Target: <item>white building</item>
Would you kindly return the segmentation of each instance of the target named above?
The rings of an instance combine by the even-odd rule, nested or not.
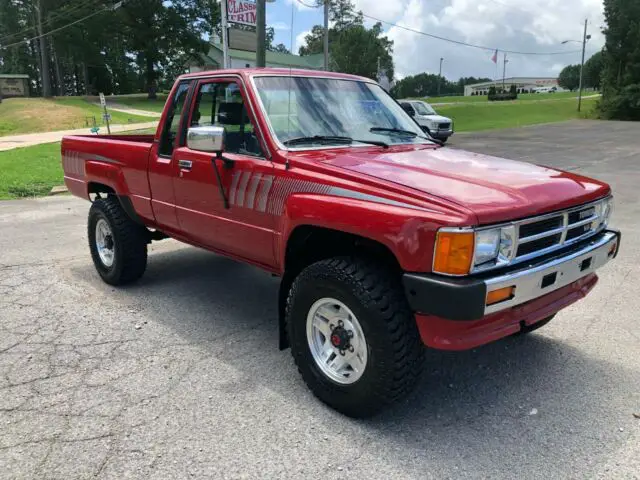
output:
[[[504,79],[504,89],[509,90],[514,83],[516,86],[517,93],[533,93],[534,89],[542,87],[558,87],[558,79],[555,77],[512,77]],[[494,81],[467,85],[464,88],[464,96],[481,95],[488,95],[489,87],[494,86],[500,89],[503,87],[503,80],[499,79]]]

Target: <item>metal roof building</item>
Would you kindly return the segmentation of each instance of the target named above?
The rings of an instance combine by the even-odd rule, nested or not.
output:
[[[504,87],[508,90],[511,86],[515,84],[518,93],[531,93],[535,88],[544,87],[558,87],[558,79],[555,77],[510,77],[504,79]],[[503,85],[503,79],[498,79],[493,81],[467,85],[464,88],[464,96],[481,95],[487,95],[490,87],[494,86],[501,89]]]
[[[274,68],[286,68],[290,67],[297,68],[318,70],[322,70],[324,63],[322,54],[318,54],[305,56],[300,56],[286,53],[266,51],[266,66]],[[222,45],[217,43],[211,43],[209,52],[201,57],[205,65],[197,65],[195,62],[189,65],[190,72],[195,72],[222,68],[223,60]],[[256,56],[255,52],[251,51],[234,49],[229,49],[230,68],[255,68]]]

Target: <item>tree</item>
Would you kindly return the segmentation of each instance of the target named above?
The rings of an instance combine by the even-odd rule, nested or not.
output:
[[[636,0],[604,0],[604,13],[606,26],[604,30],[605,38],[605,45],[603,51],[602,92],[603,96],[599,105],[601,115],[606,118],[612,118],[632,120],[640,120],[640,3]]]
[[[568,65],[562,69],[558,77],[558,84],[562,87],[571,91],[575,90],[579,87],[580,69],[580,65]]]
[[[203,37],[212,31],[211,21],[214,16],[212,10],[214,3],[207,0],[173,0],[169,2],[158,0],[129,0],[120,8],[118,18],[125,33],[127,51],[133,54],[140,69],[145,72],[146,86],[149,98],[155,98],[158,80],[162,70],[169,68],[177,61],[182,65],[190,58],[196,58],[199,54],[208,52],[208,44]]]
[[[603,52],[601,51],[591,56],[584,64],[583,81],[584,85],[587,87],[598,89],[600,88],[602,72],[603,71],[604,63]]]
[[[392,56],[393,48],[393,42],[383,35],[382,23],[375,23],[372,28],[365,27],[362,12],[356,12],[352,0],[330,0],[330,20],[333,25],[329,30],[330,65],[332,70],[378,79],[378,73],[384,73],[389,79],[393,79],[394,69]],[[316,24],[305,38],[305,42],[299,50],[300,56],[323,53],[324,27]],[[319,6],[324,2],[318,1]]]
[[[276,52],[289,54],[290,52],[284,44],[280,43],[276,45],[273,44],[274,39],[275,35],[275,31],[273,27],[267,27],[265,36],[266,50]]]
[[[492,81],[487,78],[462,77],[456,82],[450,81],[435,74],[421,73],[421,74],[406,77],[396,83],[392,89],[392,95],[397,98],[435,96],[438,92],[438,82],[440,82],[440,93],[443,95],[463,95],[465,85]]]

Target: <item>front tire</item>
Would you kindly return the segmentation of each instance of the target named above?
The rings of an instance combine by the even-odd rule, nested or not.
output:
[[[376,414],[386,406],[408,394],[416,384],[422,370],[424,350],[413,315],[410,310],[400,284],[390,272],[373,262],[351,257],[337,257],[315,263],[303,270],[294,282],[288,296],[286,315],[292,355],[305,383],[321,401],[348,416],[362,418]]]
[[[145,228],[131,220],[122,208],[118,199],[112,196],[95,200],[90,208],[88,220],[88,236],[89,246],[93,262],[98,273],[105,282],[112,285],[122,285],[136,281],[143,275],[147,264],[147,232]]]

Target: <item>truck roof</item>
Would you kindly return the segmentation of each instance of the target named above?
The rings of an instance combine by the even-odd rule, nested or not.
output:
[[[305,69],[273,68],[237,68],[235,69],[221,69],[204,71],[185,74],[180,76],[179,79],[185,79],[197,77],[218,76],[226,74],[240,75],[244,77],[250,77],[264,75],[289,76],[288,75],[300,76],[319,77],[362,81],[376,83],[369,78],[353,75],[333,72]]]

